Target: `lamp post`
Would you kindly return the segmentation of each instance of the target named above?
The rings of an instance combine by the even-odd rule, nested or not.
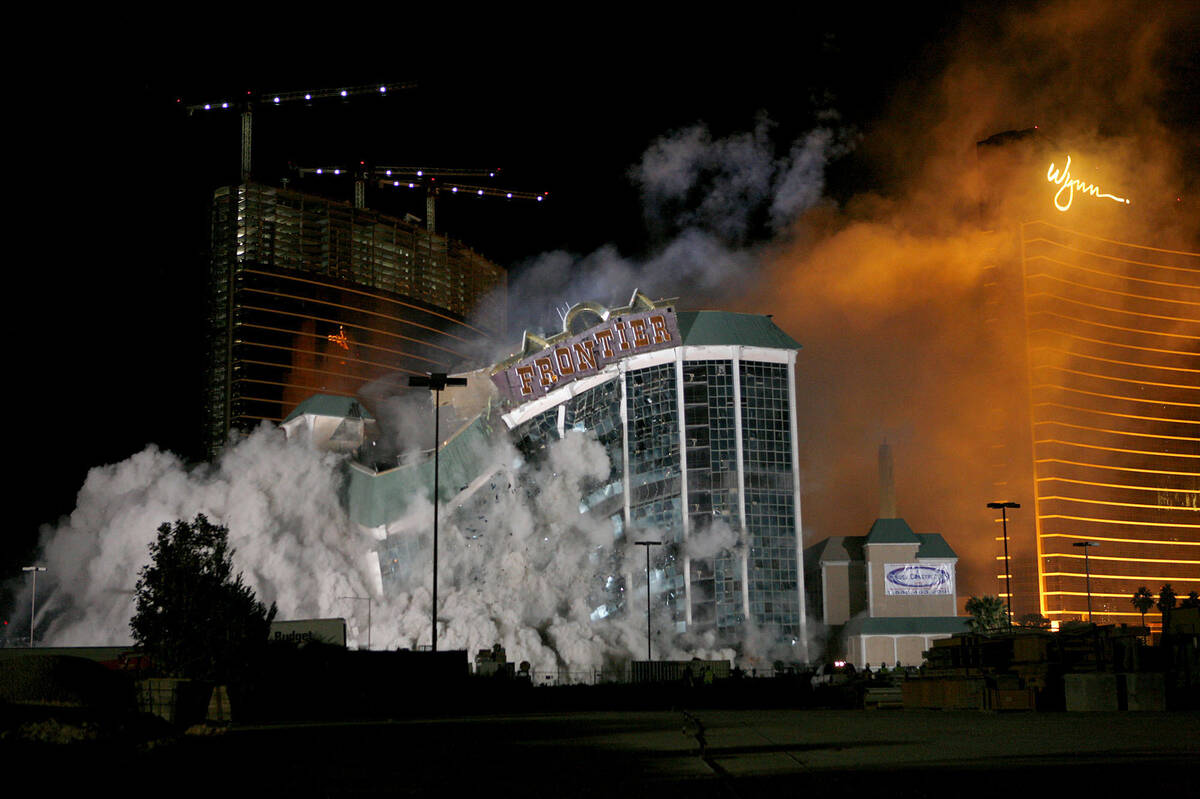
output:
[[[34,620],[36,608],[36,581],[37,573],[46,571],[46,567],[36,566],[22,567],[22,571],[32,573],[31,608],[29,648],[33,648],[34,636]]]
[[[367,648],[369,652],[371,649],[371,623],[372,601],[370,597],[348,596],[338,597],[344,600],[364,600],[368,602],[368,637]]]
[[[1087,598],[1088,618],[1088,622],[1092,623],[1092,604],[1090,584],[1090,576],[1089,553],[1090,548],[1099,546],[1099,543],[1094,541],[1073,542],[1073,547],[1079,547],[1083,548],[1085,560],[1085,571]]]
[[[1002,522],[1004,549],[1005,573],[1008,614],[1008,625],[1011,631],[1013,614],[1012,607],[1011,574],[1011,564],[1009,555],[1008,544],[1006,512],[1007,508],[1020,508],[1019,503],[1008,501],[987,502],[987,507],[993,509],[1000,509],[1002,513]]]
[[[652,661],[651,638],[651,608],[650,585],[650,547],[661,545],[662,541],[638,541],[634,544],[646,547],[647,603],[647,661]]]
[[[435,417],[434,434],[434,476],[433,499],[434,512],[433,527],[433,571],[431,615],[432,619],[431,638],[431,652],[437,653],[437,598],[438,576],[437,564],[438,558],[439,471],[440,411],[440,392],[449,386],[465,386],[467,382],[466,378],[448,377],[446,373],[428,373],[423,376],[409,376],[409,387],[424,387],[434,392]]]

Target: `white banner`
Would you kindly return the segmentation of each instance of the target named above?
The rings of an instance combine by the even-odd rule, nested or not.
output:
[[[897,564],[893,563],[884,565],[885,594],[890,595],[950,595],[954,593],[954,581],[953,566],[949,564],[915,564],[911,563]]]

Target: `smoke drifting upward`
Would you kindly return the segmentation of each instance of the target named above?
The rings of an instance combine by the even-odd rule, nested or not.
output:
[[[655,297],[680,295],[688,307],[728,302],[728,291],[754,279],[760,267],[757,246],[788,226],[796,216],[820,201],[825,191],[825,170],[830,161],[847,151],[850,133],[831,124],[817,128],[795,141],[781,146],[774,140],[772,122],[762,116],[753,131],[717,138],[701,123],[665,135],[652,144],[628,175],[641,192],[647,228],[654,244],[648,256],[630,259],[609,245],[584,256],[558,251],[544,254],[519,267],[510,285],[510,326],[518,337],[522,328],[540,331],[561,329],[551,310],[584,299],[616,305],[625,302],[634,286]],[[826,112],[830,124],[836,115]]]
[[[871,465],[875,448],[886,436],[896,450],[898,511],[919,531],[941,531],[960,555],[959,594],[997,593],[994,531],[985,502],[1012,498],[1025,506],[1010,517],[1010,535],[1033,540],[1032,482],[994,486],[1006,462],[1028,457],[1029,431],[1007,410],[1026,400],[1022,307],[1011,299],[1020,284],[1019,223],[1039,218],[1114,239],[1195,250],[1199,224],[1194,206],[1174,201],[1198,180],[1195,130],[1180,130],[1170,68],[1180,43],[1195,57],[1198,12],[1194,4],[1064,2],[1037,6],[1029,13],[981,6],[946,50],[948,56],[934,80],[899,87],[887,117],[864,131],[860,156],[887,187],[853,196],[838,209],[824,204],[806,211],[765,257],[763,289],[743,304],[747,310],[767,311],[805,347],[798,360],[806,537],[865,533],[877,504]],[[1053,152],[1086,157],[1101,178],[1135,198],[1130,208],[1077,205],[1068,215],[1053,210],[1045,164],[1011,160],[986,173],[978,169],[975,143],[997,132],[1036,127]]]

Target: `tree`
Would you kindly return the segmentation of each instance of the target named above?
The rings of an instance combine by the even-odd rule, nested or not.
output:
[[[1167,632],[1169,628],[1171,611],[1176,607],[1177,601],[1177,595],[1169,583],[1163,585],[1160,589],[1160,593],[1156,606],[1162,614],[1163,631]]]
[[[1154,598],[1147,587],[1141,585],[1132,596],[1131,603],[1140,613],[1142,618],[1142,626],[1146,627],[1145,614],[1154,607]]]
[[[1189,592],[1186,598],[1181,601],[1179,607],[1181,608],[1200,608],[1200,593],[1194,590]]]
[[[971,596],[965,604],[965,608],[971,619],[968,623],[971,632],[983,632],[1007,627],[1009,622],[1007,608],[1003,600],[998,597],[986,595],[981,597]]]
[[[1039,613],[1025,613],[1018,620],[1019,626],[1035,629],[1049,629],[1050,625],[1050,620]]]
[[[213,524],[201,513],[191,523],[181,520],[159,526],[156,539],[149,547],[151,562],[140,570],[136,588],[136,611],[129,624],[135,641],[158,668],[168,675],[226,682],[240,673],[266,644],[270,625],[277,611],[274,603],[268,611],[244,582],[241,573],[233,576],[227,528]]]

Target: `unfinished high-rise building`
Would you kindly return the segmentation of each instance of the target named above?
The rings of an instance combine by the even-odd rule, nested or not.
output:
[[[303,399],[315,393],[355,397],[369,384],[390,380],[401,388],[405,375],[454,370],[471,361],[481,342],[504,333],[506,276],[504,270],[460,242],[428,231],[410,221],[301,192],[248,182],[215,190],[212,207],[209,345],[206,440],[210,455],[221,448],[232,430],[249,428],[265,421],[280,422]]]

